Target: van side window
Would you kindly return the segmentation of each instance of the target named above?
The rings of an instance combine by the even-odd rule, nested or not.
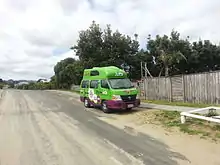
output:
[[[90,83],[90,88],[98,88],[98,80],[92,80]]]
[[[85,81],[85,79],[82,83],[81,87],[83,88],[87,88],[89,85],[89,81]]]
[[[99,75],[99,71],[95,70],[94,70],[90,72],[90,76],[98,76]]]
[[[107,80],[101,80],[101,87],[104,88],[109,89],[109,84],[108,86]]]

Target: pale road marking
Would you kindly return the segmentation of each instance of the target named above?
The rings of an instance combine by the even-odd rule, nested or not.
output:
[[[104,139],[103,139],[105,143],[112,147],[113,148],[117,151],[118,151],[123,154],[130,160],[132,161],[132,164],[141,165],[146,165],[143,163],[144,162],[136,158],[122,149],[117,146],[109,141],[110,140]]]
[[[113,157],[111,157],[109,158],[117,164],[120,165],[125,165],[123,164],[115,158]]]

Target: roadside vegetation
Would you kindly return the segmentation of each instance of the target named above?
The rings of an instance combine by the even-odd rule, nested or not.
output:
[[[142,102],[147,103],[157,104],[162,105],[179,106],[192,107],[198,108],[202,108],[210,106],[220,106],[220,105],[206,104],[191,103],[185,102],[172,102],[165,100],[144,100],[143,98]]]
[[[4,85],[3,83],[0,83],[0,89],[3,89]]]
[[[138,121],[137,119],[138,124],[152,124],[161,125],[167,129],[169,131],[174,131],[178,130],[184,133],[186,133],[190,135],[197,135],[201,137],[199,138],[210,139],[216,141],[220,140],[220,125],[210,122],[203,120],[192,118],[188,118],[186,123],[185,124],[181,124],[180,119],[180,112],[178,111],[172,111],[152,110],[148,110],[146,111],[142,111],[137,113],[137,115]],[[218,115],[216,114],[203,114],[207,116],[214,115]]]
[[[54,83],[52,82],[38,82],[34,83],[34,82],[32,83],[19,85],[14,87],[14,88],[18,89],[29,90],[45,90],[56,89],[56,87]]]
[[[81,91],[75,90],[70,90],[71,92],[79,94],[80,92]]]

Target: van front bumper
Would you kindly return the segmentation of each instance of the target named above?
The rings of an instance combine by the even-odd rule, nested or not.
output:
[[[136,99],[135,101],[128,102],[120,101],[122,100],[117,101],[111,100],[106,101],[108,108],[110,109],[121,110],[119,109],[125,110],[131,108],[139,107],[140,105],[140,99]]]

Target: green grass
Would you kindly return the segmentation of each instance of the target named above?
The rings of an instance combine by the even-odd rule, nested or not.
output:
[[[166,100],[142,100],[142,102],[146,103],[150,103],[164,105],[176,106],[180,106],[191,107],[202,108],[210,106],[220,106],[220,105],[206,104],[191,103],[183,102],[170,102]]]
[[[215,137],[220,139],[220,133],[216,133]]]
[[[71,90],[65,89],[61,89],[59,90],[72,92],[74,93],[78,93],[79,95],[80,91]]]
[[[79,95],[80,91],[70,90],[70,91],[74,93],[78,93]]]

